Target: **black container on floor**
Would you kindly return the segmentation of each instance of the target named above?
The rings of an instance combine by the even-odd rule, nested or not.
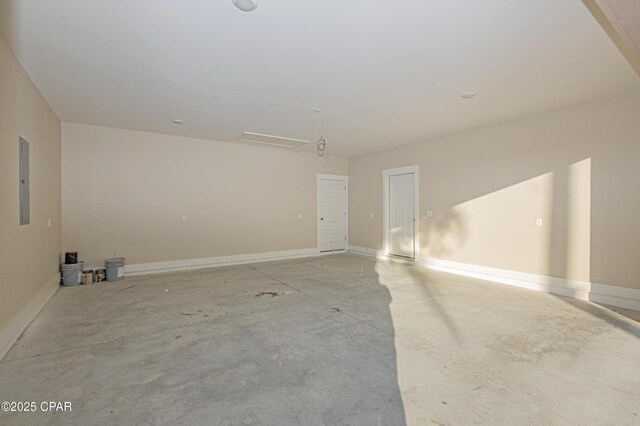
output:
[[[78,261],[78,252],[74,252],[66,252],[65,255],[65,264],[76,264]]]

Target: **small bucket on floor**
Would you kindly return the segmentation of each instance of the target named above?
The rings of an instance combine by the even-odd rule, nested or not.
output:
[[[84,265],[84,262],[81,261],[75,264],[61,264],[62,286],[75,286],[81,284],[82,280],[82,273]]]
[[[113,258],[105,260],[106,270],[106,278],[107,282],[121,281],[124,277],[124,272],[125,258]]]

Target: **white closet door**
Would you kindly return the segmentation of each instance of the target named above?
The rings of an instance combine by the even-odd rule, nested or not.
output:
[[[318,186],[319,218],[318,222],[319,232],[319,240],[318,244],[321,251],[329,251],[346,250],[347,214],[347,195],[346,182],[342,180],[318,179]]]
[[[389,253],[391,255],[411,258],[415,258],[415,173],[404,174],[389,176]]]

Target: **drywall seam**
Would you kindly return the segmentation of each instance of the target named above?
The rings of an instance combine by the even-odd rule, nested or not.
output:
[[[292,259],[344,253],[347,251],[323,252],[319,252],[317,248],[312,248],[308,249],[304,249],[248,254],[195,259],[159,262],[140,264],[125,265],[125,276],[135,276],[167,272],[171,272],[210,268],[220,266],[228,266],[251,263]]]
[[[9,350],[40,311],[60,287],[60,275],[57,274],[37,293],[34,299],[19,312],[0,333],[0,360],[4,357]]]
[[[595,283],[527,273],[436,259],[419,259],[412,261],[385,256],[383,251],[359,246],[349,246],[349,251],[353,253],[388,260],[414,264],[430,269],[484,280],[577,299],[587,301],[602,303],[627,309],[640,310],[640,290]]]

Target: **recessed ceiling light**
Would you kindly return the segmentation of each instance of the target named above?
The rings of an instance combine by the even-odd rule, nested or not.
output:
[[[462,93],[461,92],[461,97],[465,99],[470,99],[476,96],[477,94],[477,92],[473,91],[467,91]]]
[[[177,125],[181,125],[185,123],[184,122],[182,119],[173,119],[172,122]]]
[[[247,12],[254,11],[257,7],[257,0],[233,0],[233,4],[239,9],[242,11]]]

